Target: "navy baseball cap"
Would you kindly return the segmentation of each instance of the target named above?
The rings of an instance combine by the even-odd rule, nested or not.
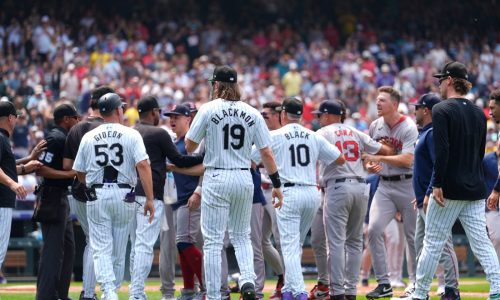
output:
[[[119,107],[123,107],[126,105],[123,101],[122,103],[123,98],[121,98],[118,94],[114,93],[107,93],[99,98],[98,104],[99,110],[101,113],[105,112],[109,112]]]
[[[458,78],[466,80],[468,80],[468,73],[466,68],[465,65],[459,62],[455,61],[451,62],[448,62],[443,68],[441,72],[433,75],[433,77],[440,79],[441,78],[450,76],[450,77],[454,78]]]
[[[427,93],[429,94],[423,94],[415,104],[411,104],[414,105],[416,109],[417,108],[425,107],[429,109],[432,109],[433,106],[441,101],[441,99],[437,94],[431,93]]]
[[[9,101],[0,101],[0,117],[9,116],[11,115],[18,116],[20,115],[17,111],[13,103]]]
[[[55,108],[53,112],[53,116],[54,120],[60,120],[64,118],[65,116],[72,117],[78,116],[78,114],[75,107],[74,106],[70,104],[65,103],[59,105]]]
[[[189,116],[191,112],[189,107],[185,105],[181,104],[182,105],[176,105],[173,110],[170,111],[163,114],[166,116],[178,115]]]
[[[237,75],[236,70],[229,66],[225,65],[226,66],[218,66],[214,69],[213,76],[209,81],[213,81],[212,82],[216,81],[232,83],[236,83],[237,81]]]
[[[303,114],[303,105],[302,101],[294,97],[288,97],[290,98],[285,98],[281,106],[281,108],[277,107],[276,106],[275,111],[284,111],[291,114],[298,115],[300,115],[299,116]]]
[[[159,109],[158,101],[157,101],[156,97],[152,96],[146,96],[139,100],[137,107],[139,113],[155,110],[153,109]]]
[[[312,114],[319,114],[326,113],[336,115],[342,115],[343,113],[342,105],[337,101],[335,100],[324,100],[320,105],[318,109],[318,110],[313,111]]]

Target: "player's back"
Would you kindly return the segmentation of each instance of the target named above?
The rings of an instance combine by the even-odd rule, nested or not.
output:
[[[140,161],[148,158],[141,136],[136,130],[117,123],[105,123],[95,128],[84,135],[82,142],[78,151],[86,151],[85,155],[87,172],[87,184],[103,183],[104,167],[110,166],[118,171],[117,183],[127,183],[135,186],[137,179],[136,164]]]
[[[288,124],[277,130],[271,132],[272,142],[272,149],[274,153],[280,176],[285,182],[308,185],[316,185],[316,164],[319,159],[329,164],[336,160],[340,153],[322,137],[318,135],[314,132],[296,123]]]
[[[341,153],[343,153],[345,160],[345,164],[341,165],[336,165],[332,164],[328,165],[323,165],[323,178],[328,180],[333,179],[337,179],[349,177],[355,177],[366,178],[367,174],[366,169],[365,171],[361,157],[362,152],[367,152],[371,154],[377,153],[380,149],[381,145],[373,140],[366,134],[365,134],[353,127],[340,123],[336,123],[324,127],[317,131],[321,135],[329,142],[337,147]]]
[[[234,168],[249,168],[252,144],[256,143],[260,148],[268,146],[269,138],[269,133],[262,117],[256,109],[245,103],[240,101],[233,101],[221,99],[216,99],[202,106],[194,120],[192,125],[190,131],[200,132],[200,127],[207,131],[202,134],[205,138],[206,151],[204,162],[205,167],[233,169]]]

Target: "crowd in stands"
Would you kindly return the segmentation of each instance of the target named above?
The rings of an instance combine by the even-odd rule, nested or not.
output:
[[[490,91],[500,86],[500,33],[495,26],[495,3],[460,3],[445,1],[439,3],[403,1],[386,1],[387,6],[379,8],[379,1],[353,1],[349,3],[329,1],[180,1],[145,1],[141,4],[128,1],[114,7],[112,1],[73,1],[47,1],[48,8],[35,5],[20,10],[15,2],[7,1],[0,16],[0,98],[14,102],[22,113],[13,137],[15,153],[21,157],[43,137],[51,122],[52,108],[62,101],[71,101],[84,116],[88,110],[91,88],[105,84],[115,88],[128,102],[126,117],[131,126],[139,117],[134,105],[144,95],[155,95],[165,109],[182,102],[193,101],[200,105],[210,99],[210,87],[208,80],[216,64],[230,64],[238,70],[240,86],[244,100],[258,108],[265,102],[282,99],[287,96],[298,96],[306,102],[305,122],[312,128],[318,127],[311,112],[322,100],[336,98],[344,101],[350,111],[348,122],[365,131],[376,116],[375,96],[377,86],[394,85],[403,95],[401,110],[411,114],[411,104],[423,93],[437,91],[436,80],[431,76],[448,60],[460,60],[470,71],[473,89],[468,97],[487,111],[487,98]],[[444,18],[449,3],[454,7],[453,14]],[[496,139],[495,129],[491,126],[489,138],[492,142]]]

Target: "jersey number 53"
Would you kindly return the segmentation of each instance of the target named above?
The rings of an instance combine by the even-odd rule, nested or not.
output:
[[[119,166],[124,162],[123,153],[123,147],[120,143],[115,143],[108,147],[108,144],[104,144],[94,145],[95,155],[97,164],[102,167],[106,166],[110,163],[115,166]],[[114,158],[110,160],[108,153],[107,149],[108,150],[114,152]]]

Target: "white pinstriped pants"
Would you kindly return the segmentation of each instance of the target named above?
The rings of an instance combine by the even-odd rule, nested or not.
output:
[[[228,229],[230,240],[233,245],[240,270],[239,287],[248,282],[254,284],[255,278],[253,259],[253,251],[250,236],[250,224],[253,192],[254,188],[250,170],[223,170],[207,169],[205,172],[202,193],[201,216],[201,224],[204,241],[203,251],[204,255],[204,269],[208,299],[221,299],[220,287],[221,281],[221,252],[226,228]]]
[[[0,207],[0,229],[1,227],[0,234],[0,268],[2,267],[6,254],[10,237],[12,220],[12,208]]]
[[[119,188],[116,184],[105,184],[103,188],[96,189],[97,196],[98,200],[87,202],[87,212],[90,235],[90,242],[93,252],[94,267],[97,281],[101,284],[102,291],[119,289],[123,277],[125,261],[125,254],[131,226],[135,211],[136,203],[127,203],[123,201],[124,197],[131,190]]]
[[[160,231],[161,220],[164,216],[163,211],[164,204],[162,200],[154,200],[155,212],[153,220],[150,224],[149,221],[149,215],[144,216],[144,205],[146,201],[146,197],[141,196],[137,196],[135,200],[143,206],[138,206],[132,222],[130,237],[132,246],[130,256],[130,264],[131,282],[129,288],[129,295],[138,297],[140,300],[143,295],[145,280],[147,279],[150,272],[153,260],[154,254],[153,248],[158,238]]]
[[[425,299],[429,291],[434,274],[445,243],[447,242],[450,231],[457,218],[459,218],[466,233],[473,252],[481,264],[486,274],[486,277],[490,284],[490,294],[495,294],[500,293],[500,268],[498,258],[491,242],[488,237],[486,230],[485,211],[485,200],[467,201],[446,199],[445,207],[440,207],[431,196],[427,213],[425,233],[423,249],[418,261],[416,289],[413,298]]]
[[[95,292],[96,281],[94,268],[94,264],[92,256],[92,249],[90,245],[89,230],[87,215],[87,209],[86,202],[82,202],[77,200],[70,194],[68,194],[68,200],[70,207],[72,213],[75,214],[78,220],[85,235],[86,239],[86,243],[83,255],[83,272],[82,276],[83,282],[82,288],[83,288],[85,298],[91,298],[94,296]]]
[[[283,255],[285,270],[285,282],[281,292],[290,291],[296,297],[302,293],[307,294],[302,272],[301,262],[302,252],[302,246],[306,236],[311,226],[320,204],[320,194],[316,186],[296,186],[292,187],[284,187],[283,192],[284,199],[282,208],[277,211],[277,221],[281,239],[281,246]]]

